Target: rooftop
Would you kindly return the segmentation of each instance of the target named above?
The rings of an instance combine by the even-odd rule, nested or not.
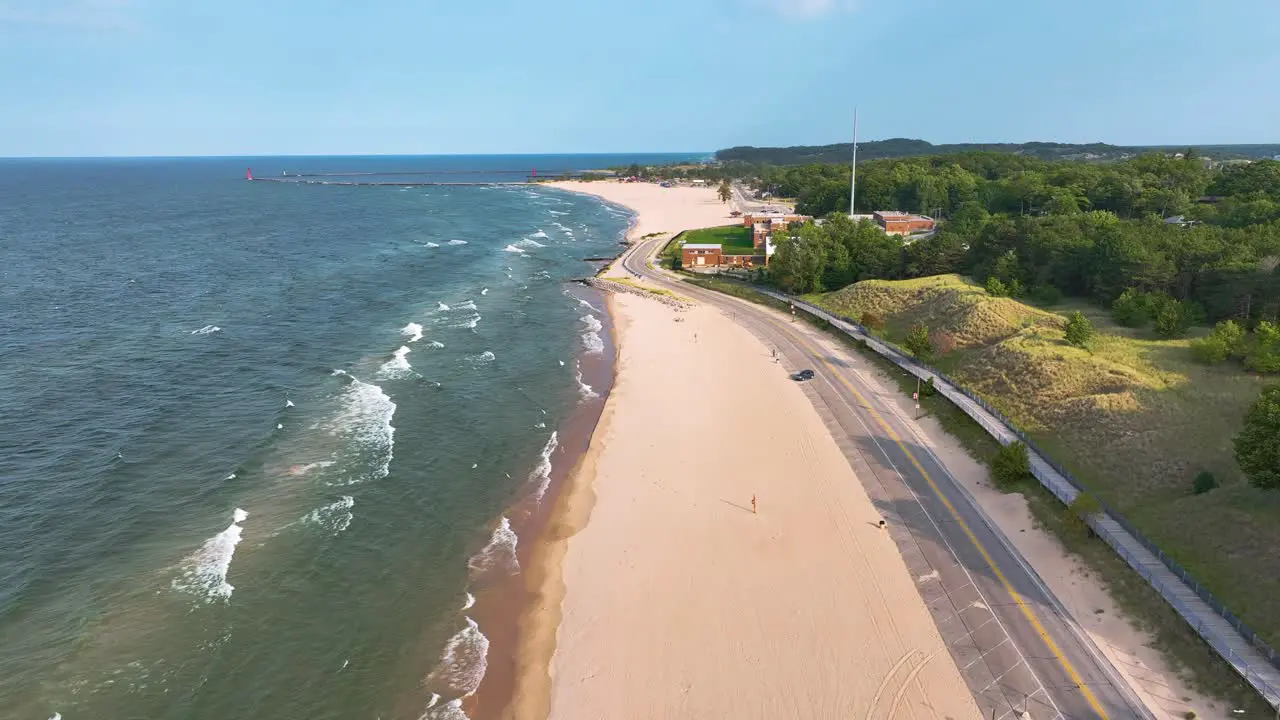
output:
[[[721,244],[697,243],[688,243],[683,245],[683,249],[714,249],[718,250],[722,248]]]

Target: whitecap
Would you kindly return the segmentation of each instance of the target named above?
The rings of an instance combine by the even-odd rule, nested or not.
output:
[[[406,356],[412,351],[406,346],[402,346],[393,353],[393,357],[382,365],[378,372],[379,378],[390,379],[401,379],[409,376],[413,374],[411,366]]]
[[[48,719],[51,720],[62,720],[62,716],[57,712],[56,712]]]
[[[190,334],[195,335],[204,335],[219,332],[223,329],[215,325],[206,325],[196,330],[190,331]]]
[[[283,425],[279,423],[278,423],[276,427],[277,430],[279,430],[283,429]]]
[[[482,296],[487,295],[488,291],[489,291],[488,288],[483,288],[480,293]]]
[[[445,347],[445,345],[438,341],[432,341],[429,343],[429,347],[440,349]]]
[[[467,359],[477,366],[486,365],[494,361],[497,357],[490,351],[485,351],[477,355],[469,356]]]
[[[388,475],[393,453],[395,427],[391,423],[397,406],[378,385],[363,382],[353,377],[341,396],[341,408],[330,424],[330,430],[332,434],[342,437],[359,448],[359,452],[366,456],[367,470],[348,480],[349,483],[381,479]]]
[[[474,595],[467,591],[463,607],[462,608],[463,611],[467,610],[474,606],[476,599]]]
[[[502,569],[512,573],[520,570],[517,554],[518,537],[511,527],[508,519],[503,515],[493,531],[489,541],[481,550],[469,559],[468,568],[479,576],[497,569]]]
[[[589,354],[601,354],[604,350],[604,343],[598,332],[604,327],[593,315],[585,315],[580,318],[587,330],[581,336],[584,347]]]
[[[475,311],[477,308],[473,300],[466,300],[461,303],[453,306],[453,310],[468,310]]]
[[[438,301],[437,310],[443,312],[448,311],[451,309],[449,305]]]
[[[525,251],[521,248],[513,244],[508,244],[502,249],[506,252],[520,254],[524,254]]]
[[[423,327],[421,324],[410,322],[401,329],[401,334],[409,338],[408,342],[416,342],[423,337]]]
[[[554,430],[540,454],[538,463],[528,477],[531,482],[536,483],[535,498],[540,502],[550,484],[552,468],[551,458],[558,446],[558,434]]]
[[[343,495],[339,500],[315,509],[302,518],[302,522],[319,526],[335,535],[345,531],[353,520],[353,514],[351,510],[354,504],[354,500],[352,496]]]
[[[291,407],[295,407],[295,405],[292,401],[287,399],[286,402],[285,407],[287,408]]]
[[[240,524],[248,517],[248,512],[236,507],[233,514],[233,521],[227,528],[205,541],[199,550],[189,556],[183,561],[181,574],[170,583],[173,589],[189,593],[201,597],[207,602],[218,600],[228,601],[235,588],[227,582],[226,577],[236,547],[240,542],[243,529]]]
[[[558,216],[568,215],[569,213],[568,211],[564,211],[548,210],[549,213],[553,215]]]
[[[545,429],[546,427],[546,423],[544,422],[539,422],[534,425],[534,429]]]
[[[575,379],[578,385],[580,394],[583,400],[598,398],[598,394],[594,392],[592,386],[584,382],[583,375],[579,364],[575,370]]]
[[[456,328],[464,328],[473,330],[477,327],[478,323],[482,318],[481,314],[475,313],[473,316],[464,321],[450,325],[449,327]]]
[[[561,367],[565,366],[565,362],[563,360],[559,360],[557,361],[560,367]]]
[[[434,248],[439,247],[439,244],[433,242],[427,241],[429,242],[423,243],[424,247],[430,248]]]
[[[461,707],[462,699],[454,699],[441,706],[434,708],[429,707],[417,720],[470,720]],[[434,698],[438,701],[438,695]]]
[[[487,668],[488,638],[481,632],[477,623],[469,617],[464,617],[466,625],[447,642],[439,664],[427,679],[427,684],[434,689],[462,698],[470,696],[478,689]],[[458,701],[453,699],[443,707]]]
[[[523,248],[541,248],[546,247],[545,245],[529,238],[525,238],[514,244],[518,247]]]
[[[455,239],[450,241],[446,244],[453,246],[466,245],[468,241]]]

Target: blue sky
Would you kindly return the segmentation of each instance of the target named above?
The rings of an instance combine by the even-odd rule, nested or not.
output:
[[[87,155],[391,154],[712,150],[733,145],[814,144],[846,140],[853,106],[860,107],[861,138],[916,137],[936,142],[1045,140],[1126,144],[1280,142],[1280,3],[1275,0],[1079,0],[1061,3],[1032,0],[364,0],[0,0],[0,156]]]

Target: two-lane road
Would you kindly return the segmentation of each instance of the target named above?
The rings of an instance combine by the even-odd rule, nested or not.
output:
[[[648,265],[661,240],[650,240],[633,246],[622,259],[623,267],[650,282],[731,312],[733,319],[780,353],[783,371],[812,368],[817,376],[803,386],[873,501],[881,511],[950,652],[985,718],[1014,718],[1024,710],[1033,718],[1148,718],[1152,716],[1007,540],[988,522],[981,510],[924,442],[919,425],[901,414],[871,377],[871,368],[826,334],[783,313],[691,285]]]

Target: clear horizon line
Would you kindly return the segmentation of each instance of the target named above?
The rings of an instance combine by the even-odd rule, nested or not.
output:
[[[58,160],[137,159],[222,159],[277,158],[386,157],[502,157],[581,156],[656,155],[714,155],[717,150],[709,151],[626,151],[580,152],[456,153],[318,153],[294,154],[227,154],[205,155],[201,154],[105,155],[0,155],[0,160],[38,160],[43,159]]]

